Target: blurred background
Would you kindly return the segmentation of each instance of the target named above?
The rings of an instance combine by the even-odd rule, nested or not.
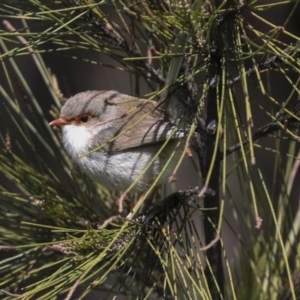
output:
[[[142,78],[137,84],[135,77],[126,72],[117,69],[122,66],[104,54],[83,50],[69,50],[65,52],[51,51],[51,45],[42,45],[46,51],[42,54],[45,64],[55,76],[61,92],[66,99],[79,92],[90,90],[115,90],[130,95],[136,95],[136,85],[139,86],[140,97],[152,91]],[[53,119],[49,112],[55,104],[44,81],[33,60],[32,55],[15,56],[15,61],[22,72],[36,99],[45,113],[48,122]],[[238,204],[225,199],[224,220],[222,227],[222,237],[225,242],[226,254],[233,267],[240,264],[240,260],[236,260],[236,246],[241,239],[248,243],[247,229],[239,226],[234,215],[235,210],[233,206]],[[265,17],[270,22],[283,27],[288,31],[296,36],[300,35],[299,19],[300,15],[300,9],[292,4],[274,7],[269,11],[261,12],[261,16]],[[256,162],[262,174],[267,187],[274,185],[274,157],[264,147],[276,148],[276,139],[267,138],[260,141],[261,149],[257,149],[255,153]],[[186,189],[187,187],[200,185],[201,179],[198,175],[198,163],[195,155],[191,158],[186,157],[177,175],[176,189]],[[252,107],[254,128],[259,128],[267,123],[265,112],[260,106],[271,112],[277,111],[276,107],[262,95],[259,89],[253,88],[250,92],[250,98],[254,103]],[[271,72],[263,75],[264,79],[274,83],[270,88],[273,97],[283,103],[291,92],[291,84],[286,80],[282,80],[282,73]],[[240,188],[241,181],[238,173],[234,173],[226,178],[226,183],[230,188],[230,197],[237,199],[241,202],[245,201]],[[37,149],[45,160],[49,160],[49,164],[53,166],[53,172],[58,175],[63,186],[67,186],[69,182],[54,157],[49,157],[47,152],[37,142]],[[5,133],[8,129],[11,139],[12,148],[19,138],[10,125],[14,122],[2,107],[1,112],[1,132]],[[38,124],[32,115],[25,98],[22,94],[22,89],[18,89],[18,80],[14,82],[20,101],[20,108],[24,113],[24,117]],[[300,185],[295,185],[290,196],[291,206],[298,210]],[[269,28],[246,13],[246,20],[259,31],[266,32]],[[30,29],[36,31],[42,31],[44,27],[43,23],[30,21]],[[24,27],[21,20],[11,19],[7,20],[18,30],[22,31]],[[288,159],[285,155],[288,150],[288,144],[282,142],[279,148],[282,153],[282,161]],[[0,83],[3,90],[9,89],[8,83],[2,80],[5,71],[1,67],[0,72]],[[117,15],[108,7],[107,14],[111,20],[118,22]],[[243,102],[236,104],[240,109],[240,115],[242,120],[246,119]],[[260,211],[269,210],[268,205],[264,202],[257,198]],[[226,167],[228,171],[234,167],[235,162],[229,156]],[[281,185],[277,184],[279,188],[274,190],[274,204],[278,200],[277,196],[281,193]],[[85,299],[97,299],[99,292],[93,292]],[[0,179],[4,184],[9,186],[9,182],[2,173]],[[232,63],[232,74],[238,74],[237,66]],[[250,218],[253,231],[255,224],[255,218],[254,214]],[[32,160],[32,152],[28,147],[27,159]],[[168,183],[164,193],[169,194],[172,189]],[[289,38],[284,35],[281,40],[289,45]],[[291,74],[291,79],[296,82],[298,74]],[[0,93],[0,104],[4,105],[3,93]],[[257,87],[257,82],[250,80],[250,86]],[[200,78],[195,77],[195,83],[201,85]],[[201,228],[202,219],[194,221]],[[5,43],[12,50],[16,45]],[[300,182],[299,171],[295,182]],[[254,233],[255,235],[263,234],[263,230]],[[261,5],[273,1],[260,1]],[[288,20],[290,13],[294,9],[292,18]],[[2,22],[2,30],[8,30]],[[248,38],[253,38],[250,32]],[[117,68],[107,67],[109,65]]]

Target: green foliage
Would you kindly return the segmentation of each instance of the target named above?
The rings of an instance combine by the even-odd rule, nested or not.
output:
[[[290,13],[281,26],[289,26],[300,1],[275,1],[265,4],[260,1],[129,1],[62,0],[58,1],[3,1],[0,5],[0,14],[4,26],[0,31],[1,84],[0,187],[0,250],[3,257],[0,263],[0,286],[2,299],[54,299],[61,295],[68,299],[85,297],[90,291],[98,290],[103,298],[116,299],[120,294],[129,299],[295,299],[299,299],[299,237],[300,221],[299,196],[299,96],[299,38],[287,29],[271,22],[270,15],[279,8],[287,8]],[[42,107],[42,99],[37,99],[19,63],[22,56],[31,55],[35,67],[45,83],[45,91],[52,99],[51,116],[56,117],[64,100],[55,76],[44,63],[43,57],[45,53],[127,72],[132,79],[132,94],[158,100],[173,117],[175,99],[184,105],[183,125],[187,133],[186,145],[190,144],[200,161],[201,182],[204,188],[177,192],[161,200],[159,192],[149,197],[154,204],[149,209],[143,195],[130,195],[131,202],[120,215],[118,202],[121,196],[91,181],[76,168],[62,149],[59,133],[48,126],[49,115]],[[209,254],[216,244],[220,246],[219,256],[225,267],[217,266]],[[92,52],[106,54],[114,63],[93,60],[89,57]],[[211,239],[201,221],[204,217],[210,222],[215,240]],[[278,83],[287,88],[287,96],[275,90]],[[141,95],[140,83],[147,83],[148,95]],[[11,24],[17,18],[24,26],[15,30]],[[209,197],[217,198],[217,204],[208,205]],[[267,170],[264,166],[264,159],[273,165]],[[200,136],[200,145],[194,135],[196,130]],[[292,191],[296,191],[296,201],[292,202]],[[226,280],[224,289],[220,277]]]

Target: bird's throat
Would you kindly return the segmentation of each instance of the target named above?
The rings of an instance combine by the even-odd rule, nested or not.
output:
[[[66,126],[63,126],[62,130],[63,138],[63,143],[66,150],[70,155],[73,159],[78,159],[79,156],[83,155],[89,151],[90,149],[90,145],[92,144],[93,134],[91,130],[85,126],[79,126],[71,124]]]

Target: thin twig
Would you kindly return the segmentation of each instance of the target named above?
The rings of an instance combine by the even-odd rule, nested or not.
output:
[[[67,296],[66,296],[65,300],[70,300],[74,293],[76,289],[80,283],[80,281],[82,280],[78,279],[71,288]]]
[[[117,216],[113,216],[109,218],[104,221],[102,225],[98,225],[97,227],[98,229],[102,229],[105,228],[115,220],[119,217]]]
[[[256,72],[256,68],[260,71],[274,69],[278,69],[284,61],[283,60],[280,56],[275,55],[268,59],[267,59],[263,62],[257,64],[257,65],[250,68],[245,73],[247,77],[249,77]],[[229,88],[235,84],[237,84],[241,79],[242,75],[240,75],[232,79],[227,81],[226,87]],[[293,47],[290,47],[284,50],[287,54],[291,54],[291,52],[295,50]],[[295,55],[296,60],[299,57],[300,53],[296,50]],[[298,41],[295,45],[295,49],[299,47],[299,42]]]
[[[199,248],[200,251],[206,251],[211,248],[214,244],[220,240],[220,235],[218,234],[216,234],[216,236],[210,243],[203,247]]]
[[[11,297],[19,297],[22,295],[19,294],[11,293],[2,289],[0,291],[5,294]]]
[[[5,20],[2,22],[5,27],[6,27],[7,31],[12,32],[16,31],[16,30],[9,21]],[[19,35],[17,37],[21,44],[25,45],[29,45],[28,44],[27,40],[23,37]],[[28,51],[33,54],[34,54],[34,51],[31,46],[30,48],[29,46]]]
[[[278,125],[278,123],[274,122],[263,126],[256,131],[252,137],[252,140],[255,141],[259,139],[260,138],[265,137],[279,130],[283,130],[281,126]],[[242,145],[244,146],[248,145],[249,141],[249,139],[245,139],[242,143],[238,143],[226,149],[226,156],[227,156],[240,149]],[[221,151],[221,159],[223,159],[223,156]],[[294,139],[298,142],[300,138],[299,136],[299,139]],[[288,119],[290,118],[286,118],[288,124]],[[299,125],[300,127],[300,122]]]

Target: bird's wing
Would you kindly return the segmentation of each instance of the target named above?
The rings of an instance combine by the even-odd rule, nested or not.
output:
[[[107,123],[107,127],[102,130],[98,133],[98,137],[95,138],[92,149],[100,148],[107,153],[116,153],[143,146],[157,143],[161,143],[165,141],[170,137],[170,139],[176,139],[184,136],[184,132],[179,130],[175,131],[175,126],[169,121],[165,121],[163,112],[157,109],[155,101],[146,102],[145,100],[135,100],[128,108],[127,114],[120,115],[116,114],[114,118],[105,120]],[[111,101],[109,105],[114,105]],[[107,141],[103,144],[103,140]]]
[[[167,140],[168,138],[175,139],[183,137],[184,135],[183,131],[176,130],[173,124],[167,121],[159,120],[149,117],[142,121],[138,124],[129,129],[130,126],[124,126],[123,130],[124,134],[120,131],[121,136],[111,145],[111,152],[118,152],[142,146],[163,142]]]
[[[142,121],[134,119],[126,120],[121,119],[122,123],[114,126],[116,127],[110,127],[105,129],[98,133],[98,136],[95,136],[94,142],[90,150],[96,150],[101,148],[101,150],[111,154],[124,151],[135,148],[157,143],[161,143],[165,141],[170,137],[170,139],[176,139],[184,137],[184,131],[176,130],[173,124],[167,121],[157,119],[148,116]]]

